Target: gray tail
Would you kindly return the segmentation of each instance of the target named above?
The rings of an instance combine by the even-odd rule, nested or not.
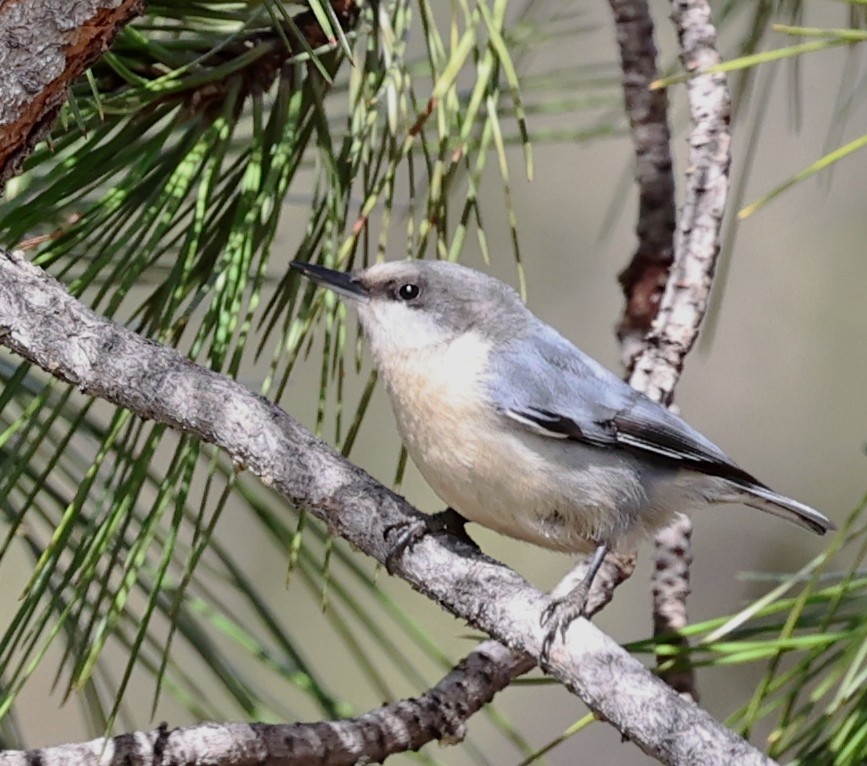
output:
[[[738,489],[742,492],[736,500],[760,510],[791,521],[805,528],[813,531],[821,535],[830,530],[835,530],[836,526],[824,515],[811,507],[790,498],[781,495],[761,485],[752,485],[738,484]]]

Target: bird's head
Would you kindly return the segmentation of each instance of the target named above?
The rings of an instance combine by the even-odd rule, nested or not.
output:
[[[488,340],[506,339],[515,333],[529,313],[514,290],[499,280],[464,266],[445,261],[406,261],[382,263],[350,273],[336,271],[312,264],[297,262],[291,264],[306,276],[339,294],[356,309],[365,334],[378,361],[394,355],[412,353],[452,342],[465,334],[474,332]]]

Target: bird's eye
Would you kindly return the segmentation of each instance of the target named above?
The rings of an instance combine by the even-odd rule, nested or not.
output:
[[[410,283],[406,283],[399,287],[397,293],[400,299],[404,301],[411,301],[418,297],[421,291],[418,285]]]

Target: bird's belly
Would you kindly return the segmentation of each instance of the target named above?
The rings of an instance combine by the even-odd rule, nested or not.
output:
[[[379,365],[408,454],[437,495],[464,517],[506,535],[564,552],[586,552],[602,541],[616,547],[629,547],[668,520],[672,510],[648,502],[641,465],[624,451],[597,448],[574,441],[533,434],[494,410],[484,398],[483,377],[488,350],[473,338],[456,341],[437,352],[427,351],[396,363]]]
[[[514,538],[564,552],[588,552],[603,540],[615,544],[630,537],[641,521],[640,507],[646,499],[635,467],[618,453],[520,431],[505,418],[482,403],[452,398],[449,407],[435,407],[436,397],[426,397],[394,407],[399,428],[410,457],[438,496],[467,519]]]
[[[548,548],[569,552],[587,552],[602,541],[614,541],[631,530],[642,495],[634,474],[628,467],[615,464],[584,463],[582,445],[571,444],[564,450],[558,443],[527,445],[538,438],[532,435],[527,439],[510,434],[483,441],[468,434],[466,443],[473,446],[463,454],[472,454],[474,459],[459,464],[446,452],[432,460],[419,457],[414,458],[422,474],[441,498],[467,518],[506,535]]]

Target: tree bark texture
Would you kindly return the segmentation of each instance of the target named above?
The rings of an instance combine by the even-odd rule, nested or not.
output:
[[[720,236],[729,187],[731,156],[730,97],[725,73],[701,74],[706,68],[722,62],[708,0],[671,0],[672,16],[680,44],[680,58],[686,72],[699,75],[685,83],[690,121],[685,201],[679,217],[674,246],[675,257],[658,312],[643,349],[636,359],[629,383],[664,405],[671,405],[674,382],[678,381],[686,357],[695,342],[708,305],[720,246]],[[676,634],[687,625],[686,598],[689,592],[692,520],[684,516],[656,535],[652,582],[654,635]],[[674,688],[698,698],[692,669],[676,666],[665,675]]]
[[[673,257],[673,239],[676,218],[675,187],[668,120],[668,99],[665,89],[654,90],[649,87],[658,77],[653,20],[646,0],[610,0],[620,58],[625,111],[628,117],[635,156],[635,178],[638,189],[639,205],[636,229],[637,246],[630,263],[618,276],[627,303],[616,333],[621,342],[623,366],[631,373],[633,360],[643,347],[643,341],[656,315]]]
[[[391,754],[419,749],[434,737],[445,743],[463,740],[466,720],[484,704],[483,688],[509,681],[496,675],[510,672],[518,662],[528,671],[534,664],[531,658],[517,656],[497,642],[487,641],[434,687],[415,699],[398,701],[348,720],[287,724],[228,723],[211,722],[173,729],[164,725],[155,730],[130,733],[111,738],[26,752],[14,751],[0,752],[0,766],[94,766],[165,766],[177,764],[211,764],[217,761],[222,766],[350,766],[362,763],[381,762]]]
[[[45,138],[67,95],[67,89],[109,46],[120,28],[140,12],[142,0],[6,0],[0,3],[0,71],[4,79],[4,87],[0,89],[0,186],[19,171],[24,160],[39,141]]]

